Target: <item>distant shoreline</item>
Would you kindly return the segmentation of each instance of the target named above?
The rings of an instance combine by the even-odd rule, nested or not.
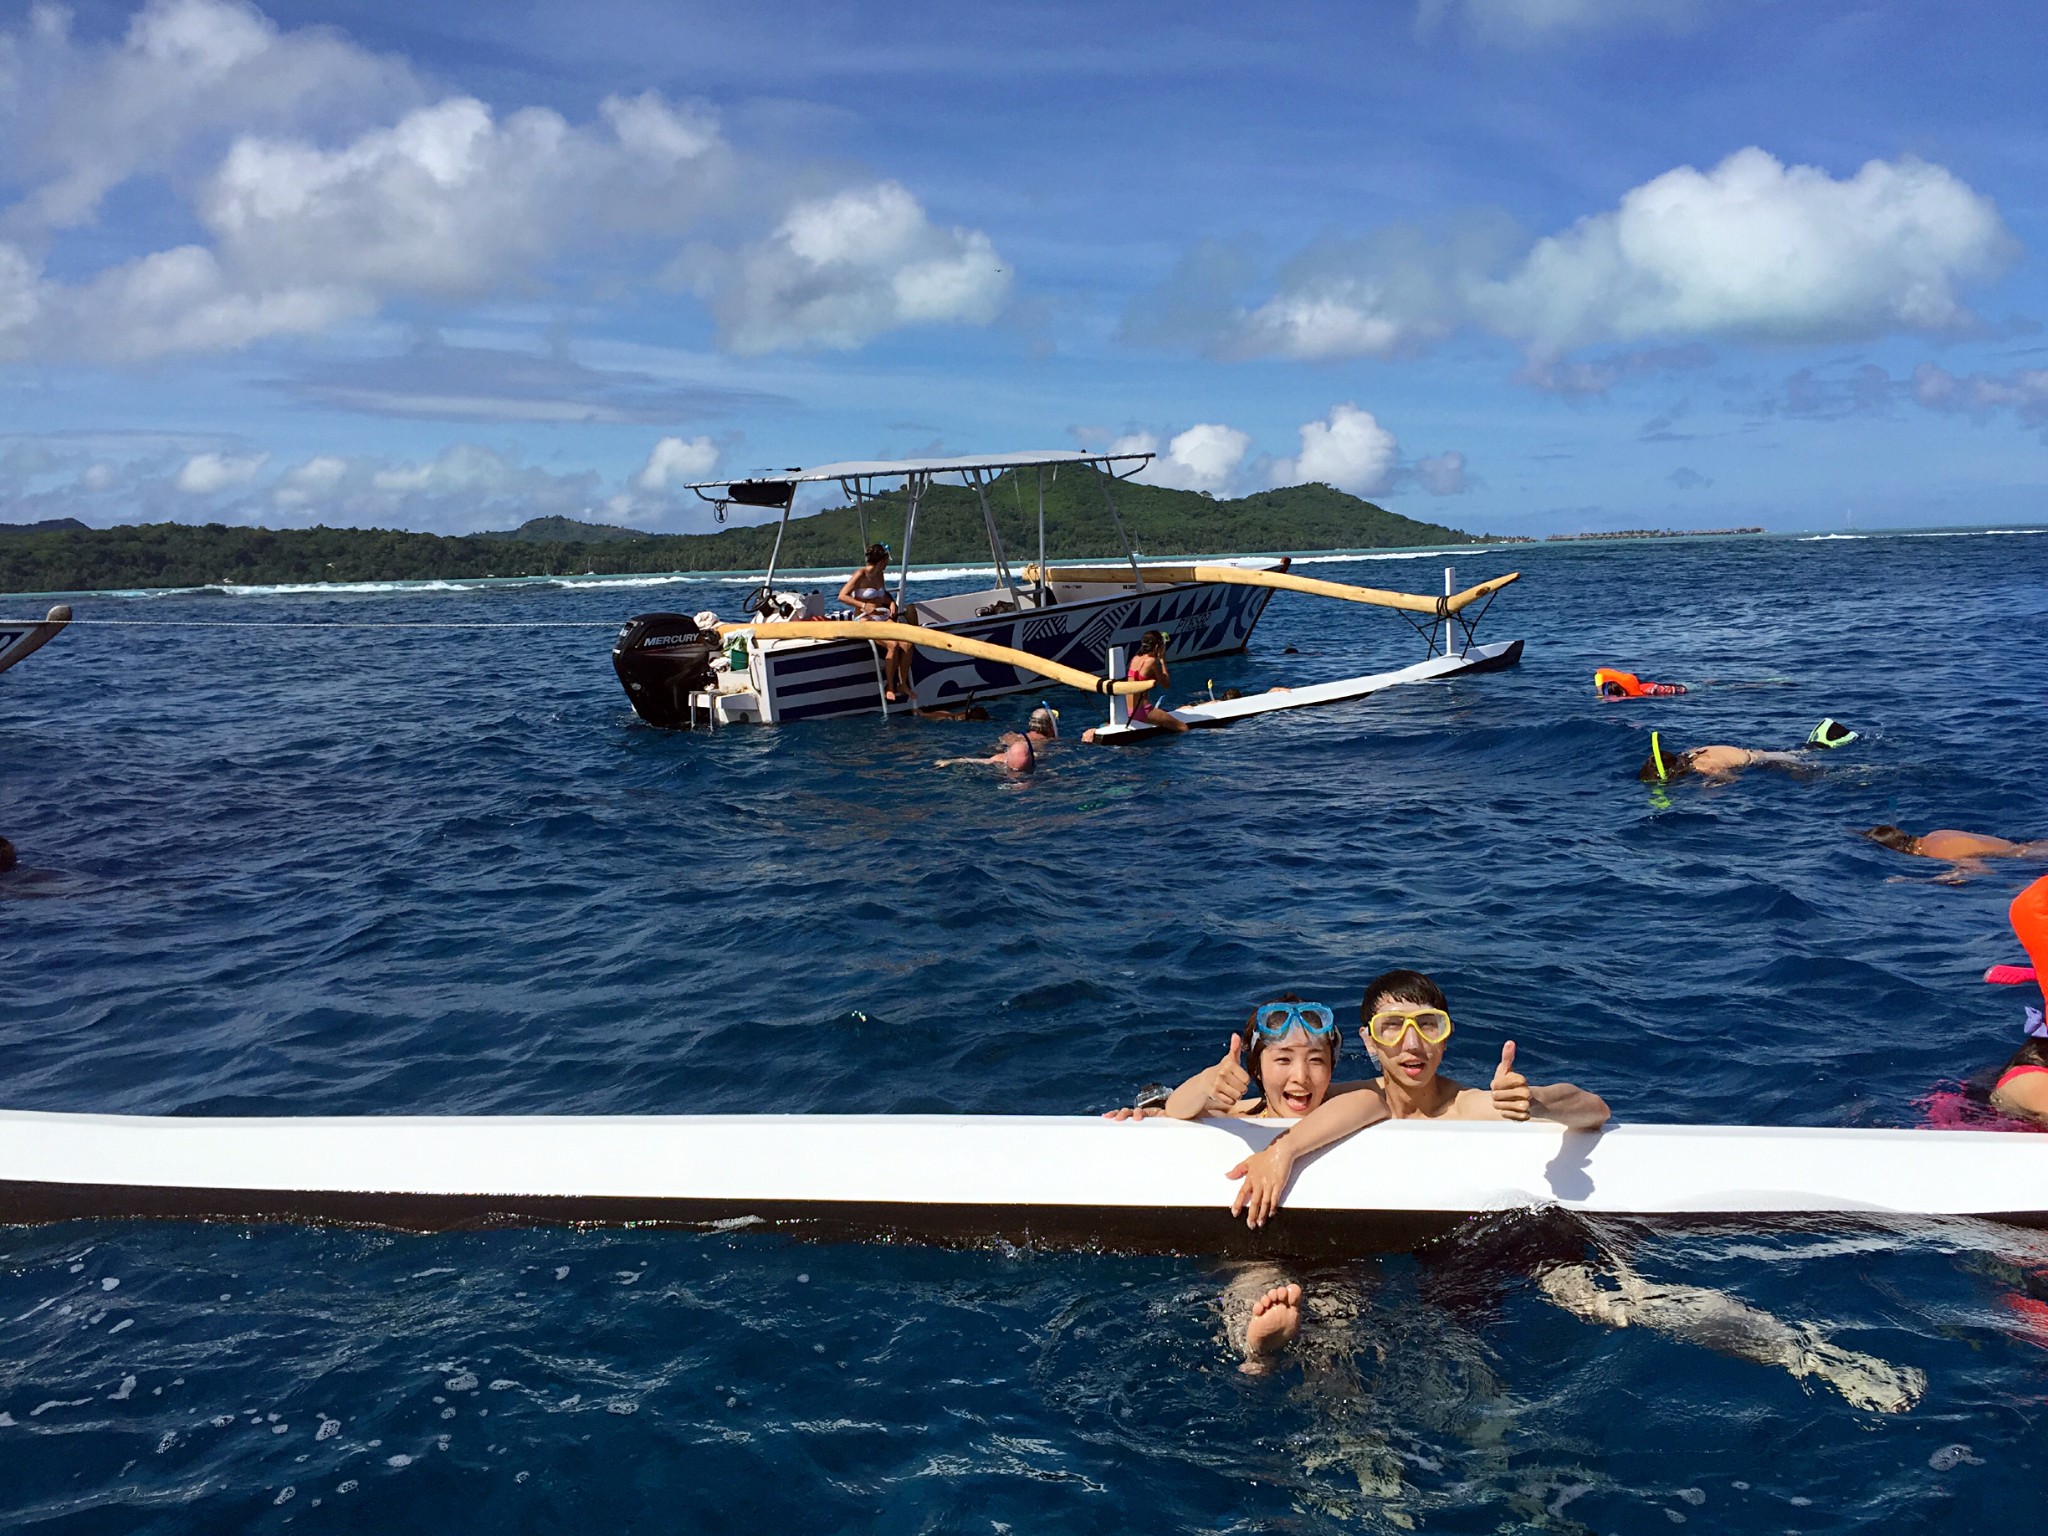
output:
[[[312,582],[248,583],[208,582],[158,586],[52,587],[0,592],[0,603],[55,598],[98,598],[149,600],[180,596],[247,597],[344,597],[548,587],[564,590],[607,588],[622,590],[696,583],[741,586],[759,583],[766,569],[723,568],[687,570],[540,574],[512,576],[422,576]],[[1543,537],[1494,536],[1470,543],[1395,547],[1328,548],[1139,556],[1140,562],[1218,561],[1284,555],[1299,563],[1398,562],[1438,557],[1455,564],[1461,557],[1514,550],[1532,553],[1554,544],[1669,541],[1747,536],[1799,542],[1859,542],[1877,539],[2048,535],[2048,522],[2040,526],[1971,525],[1829,531],[1805,530],[1774,532],[1763,528],[1658,532],[1642,531],[1596,532]],[[937,560],[911,570],[911,581],[962,580],[994,573],[986,558],[980,561]],[[842,577],[848,565],[780,566],[778,576],[796,583]],[[1103,564],[1103,557],[1049,561],[1052,566]]]

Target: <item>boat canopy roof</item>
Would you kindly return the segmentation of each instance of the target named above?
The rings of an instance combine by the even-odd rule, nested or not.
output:
[[[1093,453],[1082,451],[1042,451],[1004,454],[900,460],[847,461],[808,468],[793,467],[780,471],[687,484],[684,488],[700,491],[727,488],[739,485],[772,485],[793,486],[802,483],[936,475],[1071,465],[1092,465],[1116,475],[1121,464],[1131,466],[1123,475],[1135,472],[1155,455],[1148,453]]]

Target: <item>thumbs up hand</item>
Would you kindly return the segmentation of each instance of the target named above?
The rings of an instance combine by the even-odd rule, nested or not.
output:
[[[1516,1045],[1513,1041],[1504,1042],[1499,1063],[1491,1082],[1492,1103],[1497,1114],[1503,1119],[1525,1121],[1530,1118],[1531,1094],[1526,1078],[1515,1070]]]
[[[1234,1033],[1224,1056],[1213,1070],[1209,1096],[1210,1107],[1219,1111],[1228,1111],[1241,1100],[1250,1083],[1250,1076],[1241,1060],[1244,1047],[1241,1035]]]

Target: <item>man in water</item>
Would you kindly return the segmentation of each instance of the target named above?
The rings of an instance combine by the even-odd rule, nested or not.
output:
[[[1694,775],[1722,782],[1748,768],[1762,766],[1798,772],[1811,769],[1810,751],[1844,746],[1859,739],[1858,734],[1828,717],[1817,724],[1800,750],[1774,751],[1716,744],[1675,751],[1663,750],[1658,733],[1651,733],[1651,752],[1637,772],[1640,782],[1663,783]]]
[[[1937,879],[1944,883],[1959,883],[1968,876],[1988,872],[1982,861],[1989,858],[2048,858],[2048,840],[2018,842],[1994,836],[1952,829],[1936,829],[1916,837],[1891,824],[1883,824],[1864,830],[1862,835],[1885,847],[1898,852],[1945,862],[1953,867]]]
[[[963,765],[991,765],[1002,766],[1014,773],[1027,773],[1036,770],[1036,757],[1031,736],[1007,732],[1001,739],[1002,744],[997,752],[987,757],[975,758],[962,757],[936,760],[934,766],[943,767]]]

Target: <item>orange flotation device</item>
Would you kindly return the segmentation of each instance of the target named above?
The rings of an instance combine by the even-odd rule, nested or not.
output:
[[[1643,681],[1633,673],[1611,668],[1599,668],[1594,674],[1595,689],[1605,698],[1659,697],[1681,695],[1688,691],[1684,685]]]

